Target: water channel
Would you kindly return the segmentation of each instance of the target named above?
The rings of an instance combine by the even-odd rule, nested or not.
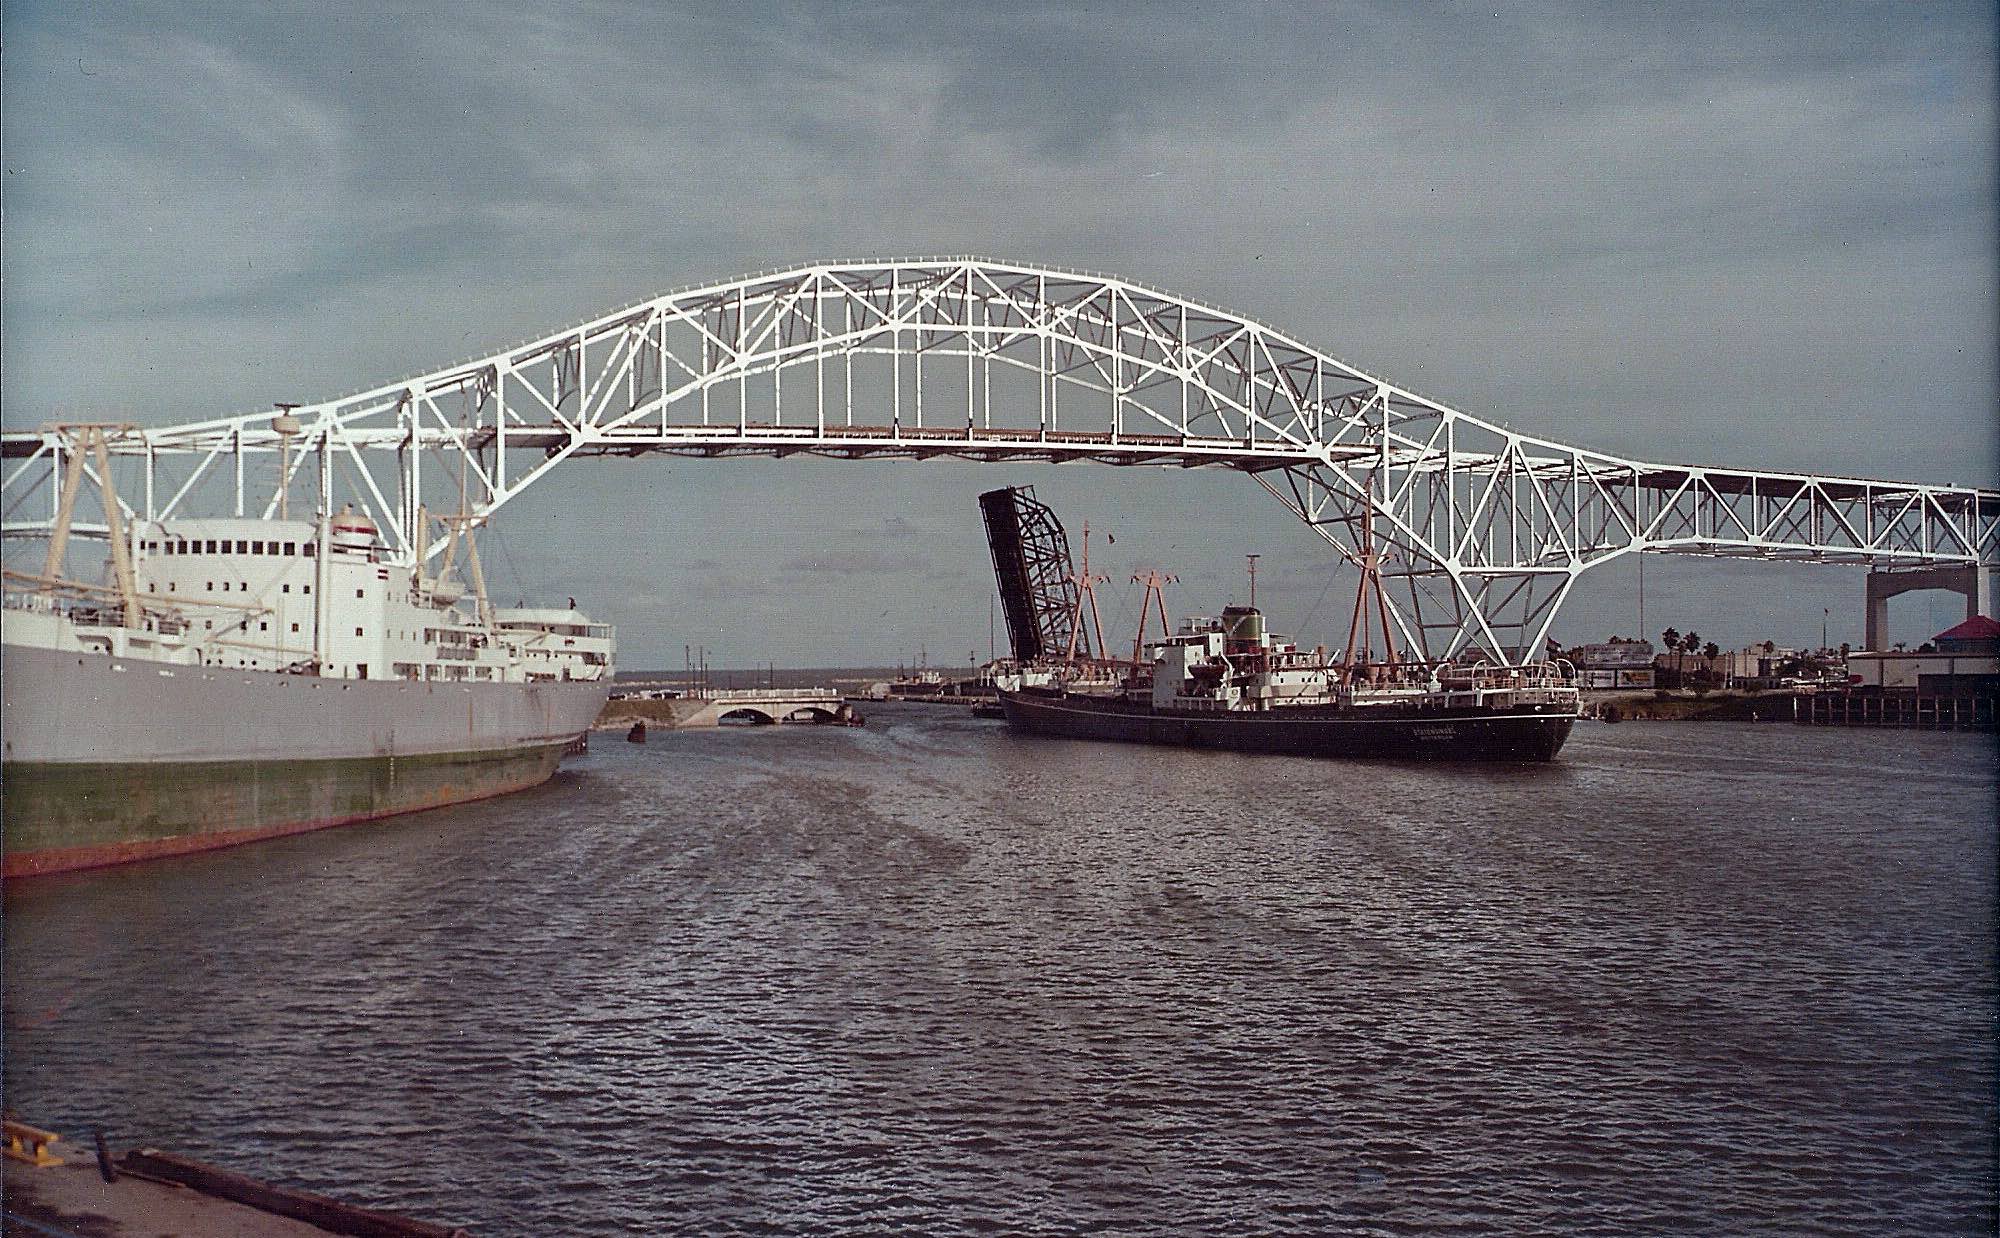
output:
[[[659,733],[639,747],[607,734],[544,789],[496,801],[167,862],[23,883],[6,890],[6,1105],[81,1139],[90,1128],[488,1235],[842,1232],[1404,1233],[1691,1232],[1991,1233],[1994,1227],[1996,786],[1992,737],[1726,724],[1583,724],[1552,766],[1435,768],[1039,741],[949,711],[907,705],[871,709],[869,726]]]

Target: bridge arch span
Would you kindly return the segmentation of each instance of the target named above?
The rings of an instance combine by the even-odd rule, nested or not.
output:
[[[476,516],[489,516],[567,462],[605,456],[793,456],[1059,461],[1228,468],[1248,474],[1350,563],[1377,556],[1403,646],[1444,658],[1474,649],[1505,661],[1534,657],[1580,573],[1628,553],[1668,552],[1917,567],[2000,562],[2000,492],[1962,487],[1663,464],[1620,458],[1520,432],[1420,396],[1249,318],[1113,276],[967,257],[812,264],[670,293],[487,356],[294,410],[295,424],[262,413],[120,433],[111,450],[140,480],[119,482],[147,518],[168,518],[205,496],[244,515],[279,508],[277,492],[252,494],[245,477],[276,478],[320,510],[351,500],[375,517],[405,562],[424,552],[418,512],[455,509],[461,478]],[[0,435],[8,533],[52,527],[56,472],[71,449],[58,432]]]

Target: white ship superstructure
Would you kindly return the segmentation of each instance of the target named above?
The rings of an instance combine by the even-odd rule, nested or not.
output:
[[[568,681],[607,678],[615,660],[615,641],[611,628],[573,609],[525,608],[491,611],[459,581],[388,563],[374,524],[364,516],[345,511],[325,522],[210,519],[139,523],[134,530],[133,571],[143,605],[158,618],[139,644],[106,605],[78,615],[77,639],[92,648],[209,666],[312,673],[329,678],[470,682]]]
[[[18,876],[191,851],[501,794],[545,782],[602,708],[615,668],[614,631],[575,608],[491,608],[467,520],[447,516],[443,553],[393,557],[368,516],[346,509],[316,520],[223,518],[133,521],[114,529],[105,584],[83,584],[61,575],[62,529],[41,574],[9,570],[0,637],[7,875]]]
[[[1533,663],[1517,667],[1453,663],[1331,664],[1322,650],[1304,650],[1267,629],[1260,611],[1232,606],[1221,618],[1191,617],[1169,639],[1146,646],[1139,672],[1127,680],[1127,694],[1161,710],[1186,712],[1267,711],[1314,707],[1351,711],[1387,706],[1503,710],[1524,706],[1549,706],[1575,713],[1581,700],[1573,670],[1566,665]]]

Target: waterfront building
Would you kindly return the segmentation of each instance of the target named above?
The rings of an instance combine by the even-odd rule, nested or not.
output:
[[[1565,655],[1577,667],[1581,687],[1593,689],[1649,689],[1655,686],[1654,649],[1649,640],[1612,637],[1607,642],[1579,646],[1566,651]]]
[[[2000,695],[2000,622],[1984,615],[1973,617],[1938,634],[1917,651],[1854,652],[1848,660],[1850,686],[1858,692],[1913,693],[1922,696],[1967,696]]]

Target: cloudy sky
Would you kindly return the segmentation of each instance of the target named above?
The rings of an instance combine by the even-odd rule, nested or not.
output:
[[[3,11],[0,407],[10,428],[77,414],[164,423],[323,398],[493,350],[669,288],[812,259],[965,252],[1114,272],[1259,318],[1402,386],[1520,428],[1649,459],[1993,485],[2000,482],[1995,380],[1995,29],[1991,5],[1506,5],[1496,14],[1401,5],[1076,4],[906,5],[97,4],[12,2]],[[1244,551],[1266,555],[1259,596],[1281,626],[1337,644],[1348,586],[1305,530],[1243,477],[1070,466],[650,461],[567,465],[508,512],[496,555],[502,591],[575,596],[621,625],[628,666],[679,664],[683,643],[706,644],[717,663],[854,664],[986,656],[990,582],[974,495],[993,485],[1030,482],[1071,521],[1110,529],[1115,626],[1129,630],[1132,569],[1158,565],[1181,575],[1175,611],[1214,609],[1239,582]],[[1646,565],[1646,630],[1693,626],[1725,644],[1777,640],[1860,639],[1860,572],[1655,558]],[[1639,630],[1630,563],[1590,576],[1556,628],[1570,642]],[[1897,634],[1922,637],[1955,616],[1949,600],[1900,601]]]

